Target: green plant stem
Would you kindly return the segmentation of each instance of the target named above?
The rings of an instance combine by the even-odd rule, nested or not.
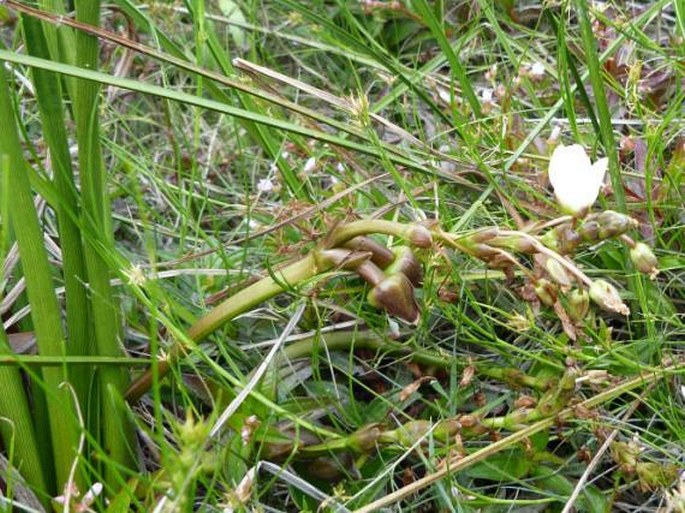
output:
[[[377,219],[370,219],[350,222],[335,228],[327,241],[327,247],[337,247],[356,237],[376,233],[380,233],[401,238],[411,242],[413,228],[417,225],[410,225],[397,222]]]
[[[317,343],[323,343],[329,351],[346,351],[352,349],[366,349],[385,352],[409,357],[410,361],[424,365],[445,369],[452,369],[456,365],[456,369],[463,369],[469,366],[474,366],[477,375],[494,379],[519,387],[525,387],[540,391],[546,391],[554,380],[546,378],[538,378],[528,375],[516,368],[498,367],[489,362],[468,361],[463,358],[414,347],[381,336],[371,330],[360,330],[358,331],[339,331],[319,334],[299,340],[285,347],[279,360],[304,358],[312,354]]]
[[[33,201],[26,163],[22,154],[21,146],[16,127],[10,92],[4,67],[0,65],[0,169],[9,174],[9,179],[12,185],[12,193],[9,197],[10,217],[14,227],[21,258],[21,263],[32,313],[32,318],[38,347],[41,354],[47,356],[62,356],[65,351],[60,310],[55,296],[52,276],[43,240],[43,235]],[[44,368],[42,372],[47,400],[48,424],[53,449],[54,467],[59,491],[67,481],[72,463],[77,456],[78,433],[70,394],[66,388],[60,387],[61,383],[70,380],[65,368]]]
[[[58,367],[66,364],[70,366],[77,365],[80,367],[79,371],[84,367],[91,367],[95,365],[108,365],[128,367],[133,366],[143,366],[151,364],[151,360],[143,358],[117,357],[83,356],[55,356],[29,355],[5,354],[0,354],[0,366],[41,367]]]
[[[110,285],[110,273],[107,263],[94,244],[101,244],[107,249],[113,249],[110,204],[100,142],[99,99],[100,86],[95,82],[79,80],[73,101],[78,141],[78,152],[84,217],[94,226],[98,239],[85,246],[85,256],[91,295],[91,308],[96,347],[98,356],[124,356],[119,341],[118,305]],[[123,393],[128,383],[127,370],[120,367],[102,366],[96,375],[100,397],[100,414],[97,420],[102,430],[102,445],[107,456],[112,461],[105,465],[105,482],[109,484],[120,482],[118,466],[132,467],[135,439],[126,415],[122,414],[120,401],[117,395]],[[76,62],[79,67],[93,70],[98,68],[98,39],[79,31],[76,35]],[[94,25],[99,25],[100,5],[99,0],[76,0],[76,20]]]
[[[65,287],[66,309],[67,353],[71,355],[86,355],[90,353],[89,342],[89,325],[88,302],[85,285],[87,279],[80,231],[73,216],[78,215],[77,196],[69,152],[60,81],[56,74],[35,68],[32,70],[36,93],[36,97],[41,114],[42,132],[50,152],[54,173],[54,183],[59,196],[59,202],[54,206],[58,217],[60,246],[62,253],[63,276]],[[49,58],[49,53],[41,24],[37,19],[26,16],[22,18],[27,48],[30,54],[44,58]],[[92,370],[81,367],[77,373],[70,373],[72,384],[79,400],[82,411],[86,411],[85,406]]]
[[[223,324],[263,302],[283,292],[288,288],[293,288],[327,269],[318,267],[313,252],[302,259],[249,286],[227,299],[192,325],[188,331],[188,338],[192,341],[197,342],[203,339]],[[131,385],[126,394],[126,398],[130,403],[138,400],[151,386],[156,373],[156,379],[161,379],[168,373],[172,364],[183,355],[183,345],[177,341],[171,347],[165,359],[156,363],[156,371],[149,369]]]
[[[197,321],[188,331],[188,340],[195,342],[200,341],[226,322],[290,288],[294,288],[317,275],[334,267],[334,262],[327,258],[317,258],[319,249],[315,249],[301,260],[282,269],[233,295]],[[399,237],[409,241],[417,239],[416,234],[420,234],[419,241],[425,244],[427,231],[424,227],[383,220],[362,220],[345,224],[334,229],[325,242],[326,247],[336,247],[357,236],[368,235],[372,233],[382,233]],[[167,375],[172,363],[182,356],[183,346],[178,341],[171,346],[165,359],[157,362],[131,385],[126,394],[126,401],[135,402],[151,387],[155,379],[160,379]]]
[[[5,448],[13,445],[14,449],[13,463],[21,472],[26,481],[42,500],[43,504],[47,507],[49,492],[43,469],[44,465],[40,454],[26,392],[23,386],[22,377],[18,369],[5,366],[0,366],[0,420],[0,432]],[[0,323],[0,359],[5,355],[11,355],[12,351],[3,328]]]
[[[354,513],[369,513],[388,506],[416,493],[428,486],[440,480],[449,474],[453,474],[487,458],[492,455],[511,447],[551,427],[560,421],[572,419],[578,411],[582,411],[594,408],[637,388],[646,386],[665,376],[668,372],[676,369],[684,363],[680,361],[675,364],[661,369],[661,372],[641,375],[623,382],[575,405],[567,408],[555,415],[541,420],[458,460],[444,465],[441,469],[427,475],[413,482],[354,511]]]

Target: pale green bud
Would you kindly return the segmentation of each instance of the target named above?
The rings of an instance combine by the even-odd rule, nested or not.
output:
[[[655,277],[659,272],[657,268],[658,262],[656,257],[649,246],[639,241],[630,251],[630,258],[640,272]]]
[[[617,290],[615,287],[605,280],[600,279],[592,282],[589,289],[590,298],[599,306],[606,311],[618,313],[626,316],[630,314],[629,308],[623,303]]]
[[[543,278],[538,280],[536,284],[534,289],[537,296],[543,304],[548,306],[552,306],[556,303],[557,291],[555,285],[548,280]]]
[[[546,258],[544,265],[548,275],[551,277],[554,282],[563,287],[571,287],[572,280],[568,272],[564,266],[557,260],[553,258]]]
[[[583,289],[574,289],[567,295],[568,303],[568,312],[569,316],[573,321],[578,322],[582,321],[586,316],[589,310],[590,298],[588,292]]]

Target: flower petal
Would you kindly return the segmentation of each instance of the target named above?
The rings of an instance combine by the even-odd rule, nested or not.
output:
[[[568,183],[569,176],[577,173],[581,173],[591,167],[591,162],[585,151],[581,145],[575,144],[570,146],[565,146],[561,145],[555,148],[550,161],[549,168],[549,178],[552,185],[556,190],[559,185]]]
[[[584,149],[581,145],[575,144],[570,146],[560,146],[555,149],[550,160],[549,171],[549,178],[558,202],[563,210],[574,215],[581,214],[595,202],[604,179],[608,165],[608,159],[604,158],[599,160],[593,165]]]
[[[591,167],[593,176],[596,181],[598,189],[603,183],[605,175],[608,167],[608,158],[604,157],[596,161]]]

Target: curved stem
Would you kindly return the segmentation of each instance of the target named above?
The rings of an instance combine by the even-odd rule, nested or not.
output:
[[[223,324],[263,302],[283,292],[289,287],[295,287],[319,273],[326,270],[317,265],[313,252],[301,260],[274,272],[272,276],[266,277],[231,296],[193,324],[188,331],[188,338],[196,342],[200,341]],[[126,394],[127,401],[133,402],[139,399],[152,385],[154,373],[152,369],[149,369],[130,386]],[[179,342],[175,342],[171,347],[165,359],[159,362],[157,366],[158,379],[163,378],[169,371],[172,363],[183,355],[183,345]]]
[[[417,242],[412,235],[416,232],[420,232],[429,231],[425,227],[418,225],[405,224],[391,221],[376,219],[370,219],[347,223],[336,228],[331,234],[327,242],[328,247],[335,247],[343,244],[353,238],[374,233],[381,233],[398,237],[413,243]]]
[[[247,287],[227,299],[197,321],[188,331],[188,338],[192,341],[198,342],[210,334],[220,326],[228,321],[292,287],[297,287],[303,282],[336,266],[333,258],[316,258],[326,252],[317,248],[304,258]],[[324,245],[329,248],[335,248],[355,237],[378,233],[398,236],[418,246],[427,247],[431,242],[431,231],[420,225],[410,225],[384,220],[362,220],[345,224],[335,228]],[[172,363],[183,355],[183,345],[176,341],[171,347],[165,359],[160,361],[149,369],[130,386],[126,394],[126,401],[133,402],[140,398],[152,385],[155,373],[159,380],[168,374]],[[347,251],[351,255],[355,252]]]

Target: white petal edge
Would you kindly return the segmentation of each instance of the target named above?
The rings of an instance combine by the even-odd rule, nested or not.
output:
[[[592,174],[596,181],[598,188],[604,182],[604,178],[608,167],[608,158],[604,157],[596,161],[592,166]]]

